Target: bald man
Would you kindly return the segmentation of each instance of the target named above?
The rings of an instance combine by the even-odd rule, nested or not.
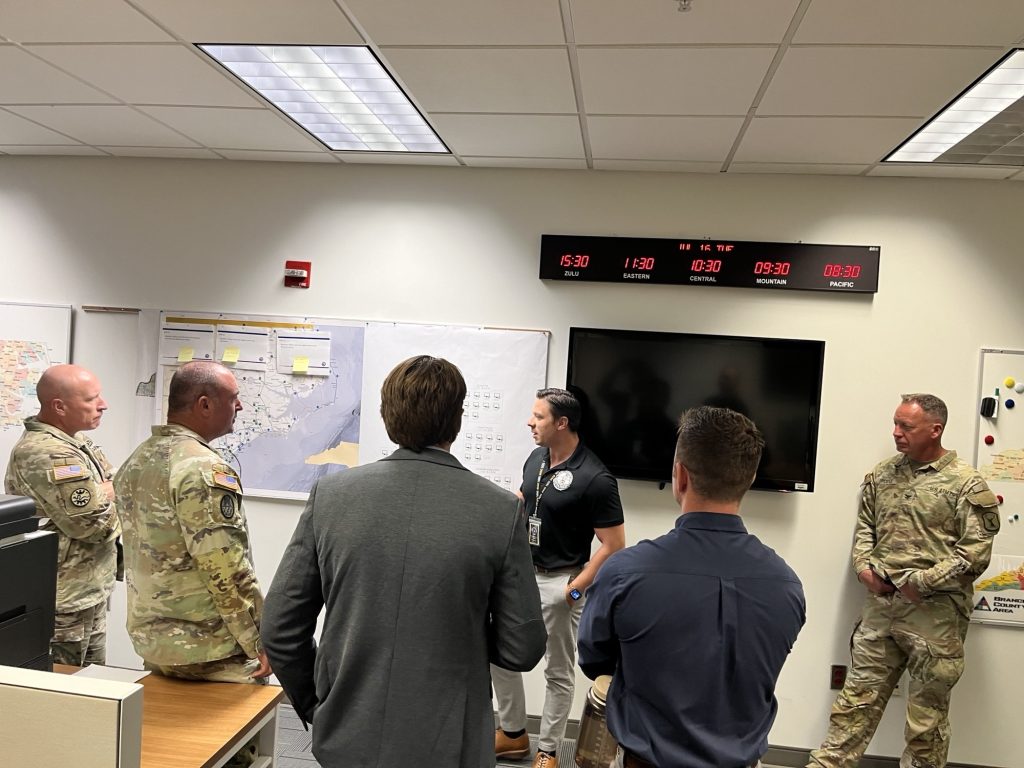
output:
[[[55,631],[50,646],[53,662],[80,666],[105,663],[107,600],[113,589],[116,571],[116,542],[120,529],[111,481],[113,468],[101,449],[82,433],[97,428],[107,407],[96,375],[78,365],[54,365],[45,371],[36,386],[40,407],[39,414],[24,420],[25,431],[12,451],[5,478],[5,493],[34,498],[38,516],[45,518],[40,528],[54,532],[59,536]]]

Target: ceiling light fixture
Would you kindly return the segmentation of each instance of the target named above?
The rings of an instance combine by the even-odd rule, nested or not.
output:
[[[677,10],[680,12],[687,12],[691,10],[692,6],[692,0],[678,0],[678,6]]]
[[[362,46],[234,45],[200,44],[196,46],[259,93],[305,130],[331,149],[341,151],[448,153],[448,149],[369,48]]]
[[[1024,166],[1024,50],[1014,50],[883,160],[883,162],[999,165]]]

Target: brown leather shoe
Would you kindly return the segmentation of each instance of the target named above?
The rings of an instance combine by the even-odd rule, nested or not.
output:
[[[497,758],[518,759],[526,758],[529,754],[530,748],[530,743],[528,733],[515,738],[509,738],[500,728],[495,730],[495,754]]]
[[[558,768],[558,761],[557,757],[542,751],[538,751],[533,763],[532,768]]]

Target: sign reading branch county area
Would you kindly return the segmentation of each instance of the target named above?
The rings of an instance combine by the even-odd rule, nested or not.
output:
[[[986,623],[998,623],[1024,626],[1024,557],[994,554],[989,567],[975,585],[974,608],[971,621]]]

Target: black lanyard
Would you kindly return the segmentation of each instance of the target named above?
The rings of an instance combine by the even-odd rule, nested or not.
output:
[[[543,459],[539,467],[536,483],[535,498],[535,508],[532,517],[536,518],[539,517],[539,507],[541,499],[544,493],[551,484],[554,478],[553,474],[541,488],[541,478],[546,468],[546,461]]]

